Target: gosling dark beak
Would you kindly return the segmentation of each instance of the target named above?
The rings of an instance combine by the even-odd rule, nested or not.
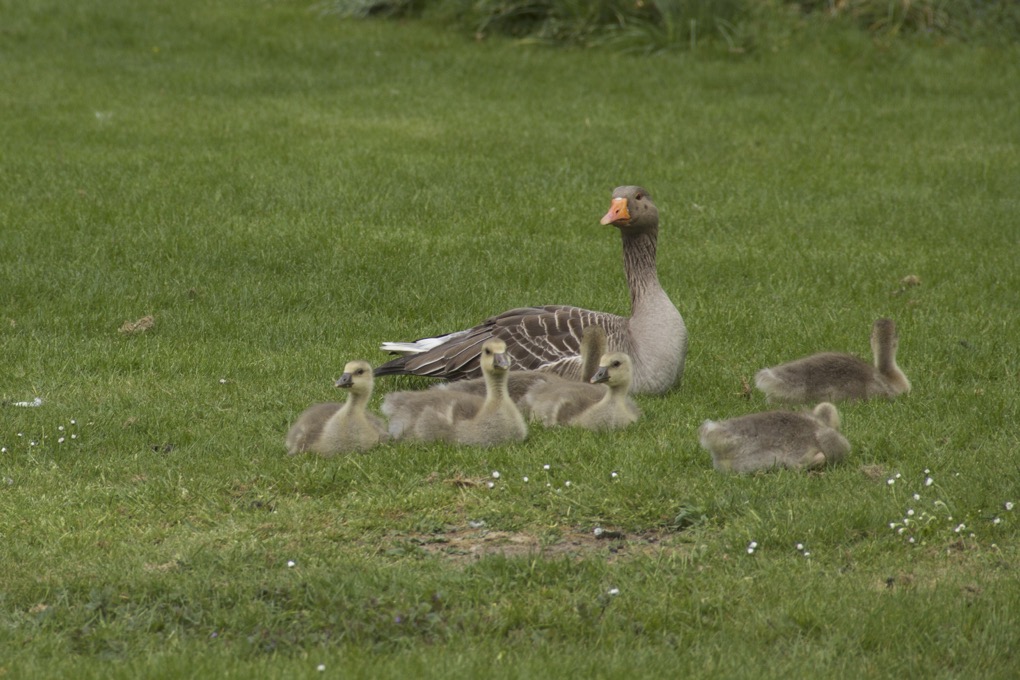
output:
[[[511,363],[510,356],[506,353],[495,353],[493,359],[494,357],[494,366],[498,369],[505,370],[509,370]]]
[[[609,378],[609,374],[606,367],[599,367],[595,374],[590,378],[590,383],[594,384],[606,382]]]
[[[349,388],[353,386],[353,379],[351,373],[343,373],[340,378],[335,381],[335,387],[342,388]]]

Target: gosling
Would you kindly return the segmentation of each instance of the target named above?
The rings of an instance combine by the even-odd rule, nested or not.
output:
[[[541,384],[581,384],[572,375],[561,375],[551,370],[511,370],[508,377],[508,393],[512,401],[522,410],[526,410],[526,395]],[[601,326],[590,326],[583,329],[580,350],[581,361],[580,370],[580,381],[588,382],[598,369],[600,360],[606,350],[607,343],[605,331]],[[430,389],[462,391],[484,397],[487,389],[484,377],[438,384]]]
[[[547,426],[565,425],[595,430],[607,430],[625,428],[640,418],[640,410],[629,394],[632,380],[632,362],[628,354],[616,352],[604,355],[601,359],[598,369],[588,383],[552,383],[535,386],[524,399],[533,418]]]
[[[486,387],[486,394],[484,398],[469,392],[447,389],[432,389],[415,392],[398,392],[387,395],[383,405],[383,412],[391,416],[390,431],[394,436],[425,441],[443,441],[466,445],[491,446],[507,442],[525,440],[528,431],[526,422],[507,392],[510,361],[505,342],[498,339],[492,339],[483,344],[480,362]]]
[[[335,383],[336,387],[348,389],[349,395],[345,403],[324,403],[314,404],[301,413],[287,434],[285,442],[289,455],[310,451],[325,456],[351,451],[364,451],[387,439],[386,424],[377,416],[366,409],[373,390],[374,380],[371,366],[366,361],[351,361],[345,365],[343,374]]]
[[[895,323],[891,319],[881,318],[874,322],[871,337],[874,366],[852,355],[828,352],[813,355],[759,371],[755,378],[756,387],[762,391],[770,402],[804,403],[818,401],[864,400],[876,397],[894,398],[911,390],[911,384],[896,362],[898,339]]]
[[[839,431],[840,418],[836,407],[827,401],[817,405],[812,411],[800,413],[774,411],[747,415],[722,421],[706,420],[699,429],[700,445],[712,454],[714,468],[721,472],[749,473],[774,468],[807,469],[816,468],[843,461],[850,451],[850,444]]]

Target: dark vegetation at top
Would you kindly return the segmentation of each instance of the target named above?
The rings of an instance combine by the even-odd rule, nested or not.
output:
[[[719,48],[736,53],[782,49],[803,37],[835,28],[853,29],[880,41],[911,39],[934,42],[959,41],[992,44],[1020,42],[1020,3],[1013,0],[602,0],[593,2],[582,0],[328,0],[322,6],[328,11],[351,17],[417,18],[453,25],[479,39],[495,34],[533,42],[588,47],[605,47],[633,52],[649,52]]]

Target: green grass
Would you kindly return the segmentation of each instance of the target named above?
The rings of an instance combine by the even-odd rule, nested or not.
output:
[[[828,32],[776,54],[706,59],[674,54],[643,59],[599,51],[541,50],[496,40],[477,43],[415,23],[348,23],[319,15],[302,3],[0,2],[0,401],[0,565],[0,674],[10,677],[572,676],[577,677],[1011,677],[1018,663],[1020,588],[1015,577],[1020,495],[1018,392],[1020,58],[1015,48],[875,46],[855,33]],[[683,387],[662,398],[638,398],[646,417],[627,432],[600,434],[535,428],[526,443],[483,451],[434,445],[394,445],[336,460],[284,455],[287,424],[310,402],[337,398],[331,382],[348,358],[382,359],[377,343],[452,330],[514,305],[561,302],[626,312],[618,236],[597,224],[614,186],[627,182],[649,187],[663,214],[659,274],[690,326],[691,350]],[[719,475],[694,435],[699,422],[766,408],[760,394],[744,395],[742,385],[761,366],[824,348],[866,353],[870,323],[885,314],[900,324],[900,361],[915,387],[906,399],[843,407],[844,431],[855,447],[847,464],[817,474]],[[133,336],[117,328],[149,313],[156,328]],[[377,392],[422,385],[421,379],[386,379]],[[595,540],[595,526],[623,532],[623,539]],[[910,508],[917,522],[902,536],[895,530]],[[39,396],[38,409],[10,405]],[[923,283],[903,290],[908,273]]]

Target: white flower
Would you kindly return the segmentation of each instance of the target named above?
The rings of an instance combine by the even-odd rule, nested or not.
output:
[[[889,528],[891,529],[895,529],[896,527],[896,523],[892,522],[889,523]]]
[[[58,426],[58,431],[64,431],[64,429],[65,429],[63,425],[59,425],[61,426]]]
[[[76,439],[78,435],[76,433],[72,433],[71,435],[71,439]]]
[[[932,485],[934,480],[930,477],[926,477],[925,482],[925,486],[930,486]]]
[[[1009,501],[1007,501],[1004,505],[1005,509],[1008,511],[1012,511],[1014,507],[1014,503]]]
[[[616,596],[620,593],[619,589],[614,587],[615,588],[610,588],[607,593],[611,596]]]
[[[920,494],[915,493],[914,495],[913,493],[913,498],[915,501],[919,501],[920,499]]]
[[[62,443],[66,440],[65,439],[64,437],[59,437],[57,441],[58,441],[58,445],[60,443]]]
[[[494,482],[490,481],[488,482],[487,483],[487,487],[490,489],[494,488],[495,484]]]
[[[221,378],[219,381],[220,384],[226,384],[227,380],[225,378]]]
[[[1,449],[0,447],[0,453],[5,453],[7,452],[7,448],[6,447],[2,447]]]
[[[523,479],[523,480],[526,484],[529,480],[528,476],[524,476]]]
[[[889,485],[891,485],[895,484],[895,480],[894,478],[889,478],[887,481],[888,486]]]
[[[752,554],[755,552],[755,548],[750,546],[747,548],[747,552],[748,554]]]
[[[549,464],[545,464],[544,466],[543,464],[543,469],[547,471],[550,470],[551,466]]]
[[[924,471],[925,476],[930,474],[930,469],[926,468]]]
[[[796,543],[796,548],[798,551],[802,551],[804,548],[803,544],[802,543],[798,543],[797,545]]]
[[[617,478],[618,476],[618,472],[614,471],[612,472],[611,473],[611,478]]]
[[[898,534],[901,535],[905,532],[906,528],[904,527],[900,527],[897,531]]]
[[[804,557],[809,557],[811,553],[809,551],[805,551],[803,554]]]
[[[601,536],[604,530],[601,527],[597,526],[593,529],[593,533],[596,537]]]
[[[570,487],[572,484],[573,483],[569,480],[567,480],[564,482],[564,486],[566,487]]]
[[[500,477],[500,472],[498,471],[493,471],[491,476],[495,479],[499,479]]]
[[[909,543],[915,543],[915,539],[912,535],[908,540]]]
[[[912,509],[908,509],[906,514],[907,514],[908,517],[912,517],[915,513],[916,512]]]
[[[996,525],[1000,524],[1002,520],[998,517],[995,517],[992,522],[995,526]]]
[[[959,533],[964,529],[966,529],[965,524],[960,523],[954,530],[954,532]]]
[[[76,420],[75,419],[71,419],[70,422],[70,424],[74,425],[76,424]]]
[[[293,568],[296,564],[295,561],[291,560],[290,559],[287,563],[287,567],[289,568]]]
[[[324,672],[326,668],[325,664],[319,664],[316,669],[316,670],[320,672]]]

